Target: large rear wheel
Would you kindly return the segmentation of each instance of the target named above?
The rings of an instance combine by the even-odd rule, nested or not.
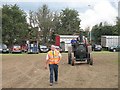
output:
[[[71,55],[72,64],[71,62],[72,67],[73,66],[75,65],[75,58],[73,52]]]
[[[71,57],[71,53],[68,53],[68,64],[71,64],[72,58]]]
[[[76,65],[75,64],[75,61],[73,57],[72,62],[72,66]]]
[[[90,54],[88,54],[87,57],[87,64],[91,63],[90,62]]]

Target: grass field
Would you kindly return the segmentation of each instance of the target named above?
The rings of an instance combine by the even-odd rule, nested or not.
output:
[[[109,52],[104,51],[100,52],[93,52],[94,65],[92,66],[91,66],[85,63],[87,62],[81,63],[76,63],[75,67],[68,64],[68,58],[67,53],[62,53],[62,57],[61,61],[59,65],[59,80],[58,84],[55,84],[51,87],[49,85],[49,69],[47,70],[44,69],[46,53],[32,54],[3,54],[2,57],[2,87],[4,88],[118,88],[118,53],[116,52]]]

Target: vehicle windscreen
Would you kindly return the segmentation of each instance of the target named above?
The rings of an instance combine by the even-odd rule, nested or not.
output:
[[[13,46],[13,48],[20,48],[20,46]]]
[[[96,47],[100,47],[101,49],[101,46],[100,45],[96,45]]]
[[[47,46],[40,46],[40,48],[47,48]]]
[[[2,46],[3,49],[6,49],[7,47],[4,43]]]

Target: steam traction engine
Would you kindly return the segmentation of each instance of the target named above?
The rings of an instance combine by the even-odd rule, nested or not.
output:
[[[70,46],[72,47],[69,47],[68,54],[68,64],[72,64],[70,65],[74,66],[76,62],[80,62],[85,61],[83,62],[87,61],[87,64],[93,65],[93,60],[92,55],[91,51],[92,53],[92,48],[90,44],[88,44],[87,40],[81,33],[77,39],[76,43],[74,43]]]

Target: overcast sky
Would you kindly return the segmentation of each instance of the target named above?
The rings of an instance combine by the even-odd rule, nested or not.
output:
[[[41,7],[43,4],[47,4],[49,8],[53,11],[58,11],[58,12],[62,10],[60,9],[65,9],[67,7],[72,9],[76,9],[79,13],[79,16],[81,20],[82,20],[80,24],[81,24],[81,28],[84,29],[87,27],[91,27],[95,25],[95,24],[99,24],[101,22],[106,22],[112,25],[114,25],[116,21],[116,17],[118,16],[118,1],[120,0],[1,0],[2,3],[0,5],[1,7],[2,5],[3,4],[13,4],[17,3],[20,8],[24,10],[24,11],[28,13],[29,11],[30,10],[37,11],[39,7]]]

